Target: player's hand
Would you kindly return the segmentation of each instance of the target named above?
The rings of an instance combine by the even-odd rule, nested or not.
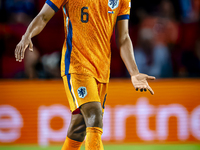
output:
[[[16,61],[17,61],[21,62],[22,60],[23,58],[24,60],[24,55],[27,48],[29,47],[29,50],[32,51],[33,51],[33,45],[31,39],[27,37],[23,36],[21,40],[16,47],[15,51],[15,55]]]
[[[148,84],[147,80],[155,80],[155,77],[151,76],[149,76],[145,74],[137,73],[139,74],[137,74],[133,76],[131,76],[132,83],[134,87],[136,90],[137,92],[138,90],[138,88],[141,92],[145,91],[145,93],[148,89],[149,91],[153,96],[154,92]]]

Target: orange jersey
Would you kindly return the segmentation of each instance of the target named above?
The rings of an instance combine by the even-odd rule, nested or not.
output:
[[[78,74],[82,74],[95,77],[99,82],[105,83],[109,83],[110,69],[110,65],[111,53],[110,44],[112,34],[117,20],[129,19],[130,9],[130,0],[47,0],[46,2],[53,10],[57,11],[61,8],[63,9],[65,29],[66,40],[65,40],[62,52],[61,69],[61,74],[62,76],[73,73]]]

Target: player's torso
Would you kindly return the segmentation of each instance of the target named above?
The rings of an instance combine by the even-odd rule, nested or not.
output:
[[[72,38],[76,38],[77,35],[80,39],[80,35],[83,39],[84,42],[91,41],[100,40],[100,39],[105,41],[99,41],[99,45],[101,43],[103,46],[103,42],[110,43],[106,41],[106,40],[110,39],[112,35],[113,29],[116,22],[116,20],[120,5],[119,6],[120,1],[118,0],[68,0],[68,3],[63,7],[66,11],[66,13],[70,20],[72,24],[73,29],[73,33],[75,33]],[[94,47],[94,42],[93,45]]]
[[[94,76],[99,76],[100,80],[105,81],[105,79],[109,78],[108,73],[109,73],[110,59],[111,52],[110,51],[110,41],[113,31],[117,18],[118,13],[120,8],[120,0],[69,0],[63,7],[63,11],[66,17],[65,20],[66,26],[71,24],[72,29],[72,52],[71,52],[69,73],[77,73],[94,74]],[[66,36],[68,33],[69,28],[66,28]]]

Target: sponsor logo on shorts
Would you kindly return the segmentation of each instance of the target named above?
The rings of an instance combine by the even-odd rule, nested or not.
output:
[[[87,91],[86,87],[81,87],[76,91],[78,92],[78,96],[81,98],[85,98],[86,94],[87,96]]]

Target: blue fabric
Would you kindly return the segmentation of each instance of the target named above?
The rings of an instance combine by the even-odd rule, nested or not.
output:
[[[117,21],[121,20],[130,19],[130,15],[122,15],[117,17]]]
[[[21,1],[17,0],[19,1],[13,0],[4,0],[6,10],[9,12],[18,13],[25,13],[29,15],[33,15],[33,14],[35,7],[35,2],[23,0],[24,1],[20,0]],[[2,10],[1,6],[2,7],[0,3],[0,10],[1,8]]]
[[[69,74],[65,75],[67,76],[68,85],[71,95],[73,99],[74,104],[75,106],[75,100],[71,90],[71,83],[70,85],[71,75]]]
[[[69,73],[67,76],[68,86],[71,92],[71,86],[70,82],[71,76]]]
[[[192,10],[192,4],[190,0],[183,0],[185,1],[181,0],[180,1],[182,8],[182,13],[184,18],[190,17],[189,16]]]
[[[56,13],[59,9],[54,3],[49,0],[47,0],[46,2]]]
[[[72,49],[72,35],[73,37],[72,33],[73,35],[72,30],[72,25],[70,19],[69,21],[69,25],[67,38],[66,45],[67,48],[65,56],[65,73],[66,75],[69,74],[70,61]]]
[[[104,98],[103,105],[102,104],[103,109],[105,109],[105,105],[107,94],[106,94]]]

